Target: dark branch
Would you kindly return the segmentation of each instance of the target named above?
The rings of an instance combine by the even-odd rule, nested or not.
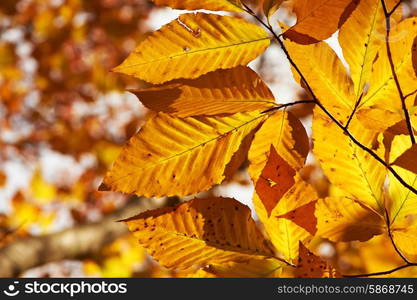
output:
[[[401,1],[397,3],[397,5],[393,8],[391,12],[389,12],[385,3],[385,0],[380,0],[384,11],[386,22],[386,34],[385,41],[387,53],[388,58],[393,78],[401,101],[402,109],[404,113],[407,127],[410,137],[412,144],[415,144],[416,142],[409,112],[406,103],[406,98],[403,93],[395,68],[392,55],[391,47],[389,42],[391,29],[391,19],[390,17],[395,10],[401,3]]]
[[[353,278],[368,277],[377,276],[388,275],[405,268],[416,266],[417,266],[417,264],[415,264],[409,263],[411,264],[406,264],[395,268],[390,270],[379,272],[362,274],[350,275],[343,275],[343,277],[349,278]]]
[[[281,104],[277,106],[272,107],[260,113],[262,113],[263,114],[278,110],[295,105],[299,104],[312,103],[314,104],[316,102],[313,100],[300,100],[296,101],[284,104]]]

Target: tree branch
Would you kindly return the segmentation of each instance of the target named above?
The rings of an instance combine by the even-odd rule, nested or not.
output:
[[[390,270],[379,272],[362,274],[350,275],[343,275],[343,277],[350,278],[369,277],[375,276],[388,275],[405,268],[416,266],[417,266],[417,264],[412,263],[408,263]]]
[[[416,140],[414,136],[414,131],[412,125],[410,115],[406,103],[406,97],[403,92],[397,75],[396,73],[392,55],[391,47],[389,42],[391,29],[391,22],[390,18],[391,16],[399,6],[402,2],[400,0],[395,7],[389,12],[385,3],[385,0],[380,0],[384,11],[386,22],[386,34],[385,41],[387,53],[388,58],[393,78],[401,101],[402,109],[404,113],[407,127],[410,137],[412,144],[416,144]]]
[[[160,200],[141,198],[135,198],[122,208],[105,216],[101,221],[79,225],[59,232],[46,235],[26,238],[12,242],[0,250],[0,277],[14,277],[18,276],[23,272],[31,268],[55,261],[59,261],[65,259],[77,259],[90,256],[100,251],[105,245],[110,243],[119,237],[128,232],[127,227],[123,224],[116,222],[121,219],[130,217],[143,211],[163,206],[175,204],[177,198],[169,198]]]

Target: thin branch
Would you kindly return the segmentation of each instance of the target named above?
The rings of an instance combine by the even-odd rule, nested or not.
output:
[[[315,103],[315,100],[300,100],[292,102],[289,103],[281,104],[277,106],[272,107],[260,113],[264,114],[284,108],[299,104],[308,103]]]
[[[299,75],[301,79],[304,83],[307,89],[312,96],[316,105],[351,139],[353,143],[372,156],[376,160],[381,164],[386,167],[388,171],[392,173],[392,174],[402,185],[413,193],[417,195],[417,189],[412,186],[405,181],[389,164],[376,153],[371,149],[364,145],[355,138],[345,126],[338,121],[321,103],[311,87],[308,82],[304,75],[299,68],[295,62],[294,62],[284,44],[280,38],[280,36],[276,34],[272,27],[267,25],[264,21],[253,12],[247,5],[243,4],[245,8],[246,12],[250,14],[262,24],[273,36],[279,44],[286,56],[291,65],[296,71]]]
[[[386,222],[388,235],[396,253],[400,256],[403,261],[408,264],[412,264],[403,254],[399,249],[396,244],[393,237],[391,229],[391,221],[389,217],[389,214],[386,208],[385,207]]]
[[[379,272],[362,274],[350,275],[343,275],[343,277],[348,278],[353,278],[368,277],[386,275],[388,275],[400,270],[403,269],[410,267],[414,267],[417,266],[417,264],[412,263],[408,263],[390,270]]]
[[[348,130],[350,124],[359,106],[361,102],[363,97],[363,93],[362,92],[358,100],[356,101],[355,106],[351,113],[351,115],[350,115],[348,120],[344,128],[346,129],[344,130]]]
[[[417,93],[417,89],[415,90],[412,92],[411,92],[403,97],[405,97],[405,99],[406,99],[411,96],[412,96]]]
[[[392,9],[388,14],[388,16],[391,16],[394,12],[395,14],[395,12],[400,5],[402,4],[403,0],[400,0]]]
[[[416,140],[414,136],[414,131],[412,125],[410,115],[406,103],[406,98],[403,93],[398,77],[395,70],[395,66],[393,60],[391,48],[389,40],[390,38],[391,26],[391,22],[390,17],[391,15],[399,5],[401,1],[395,6],[391,12],[389,12],[385,3],[385,0],[380,0],[384,11],[386,22],[386,34],[385,41],[387,53],[388,58],[393,78],[400,98],[403,111],[405,116],[405,120],[412,144],[416,144]]]

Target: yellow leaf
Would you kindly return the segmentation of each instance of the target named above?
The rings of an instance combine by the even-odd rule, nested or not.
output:
[[[298,260],[298,264],[295,273],[295,277],[300,278],[334,278],[341,277],[338,271],[328,263],[323,260],[319,257],[315,255],[311,252],[300,242],[299,247],[299,251],[300,255]]]
[[[397,112],[393,112],[379,107],[372,106],[372,107],[361,109],[356,113],[358,119],[366,128],[378,131],[379,132],[384,132],[390,127],[401,121],[403,119],[401,115]]]
[[[315,225],[316,220],[314,214],[314,206],[318,197],[312,186],[305,182],[297,174],[295,183],[280,200],[272,211],[270,217],[258,195],[255,192],[253,200],[255,209],[260,220],[273,245],[286,261],[291,262],[295,260],[298,256],[299,240],[307,244],[311,239],[316,230]],[[295,218],[296,215],[304,217],[302,218]]]
[[[232,69],[224,70],[218,70],[202,76],[195,80],[179,79],[167,84],[145,89],[130,91],[136,94],[141,102],[148,108],[154,111],[168,113],[173,116],[186,117],[198,115],[213,115],[225,113],[234,113],[255,110],[264,110],[274,105],[275,101],[274,97],[266,85],[258,75],[248,67],[241,66]]]
[[[307,134],[301,122],[289,112],[278,111],[266,120],[256,134],[248,154],[248,158],[250,162],[249,169],[249,173],[253,181],[257,181],[269,158],[271,146],[272,145],[280,156],[293,168],[297,170],[301,169],[304,165],[309,149],[309,142]]]
[[[414,144],[404,152],[398,157],[396,159],[392,164],[403,168],[407,170],[412,172],[417,175],[417,144]]]
[[[221,183],[224,179],[227,166],[231,161],[245,139],[251,139],[254,131],[265,118],[259,111],[248,113],[240,113],[228,116],[177,118],[161,113],[150,119],[135,136],[131,138],[110,170],[105,177],[101,189],[109,189],[126,193],[134,193],[148,197],[159,197],[172,195],[185,196],[209,189],[212,185]],[[238,165],[234,160],[234,168]]]
[[[390,35],[390,45],[394,67],[396,73],[398,77],[403,94],[406,95],[415,91],[417,84],[417,77],[414,71],[412,60],[412,47],[414,39],[417,35],[417,18],[414,17],[406,19],[393,28]],[[393,111],[397,111],[402,110],[400,98],[393,76],[387,53],[386,47],[381,47],[374,65],[368,93],[364,97],[362,104],[368,106],[376,104],[380,107]],[[414,101],[413,97],[408,97],[407,104],[410,108]]]
[[[417,242],[416,244],[417,236],[417,225],[412,225],[414,226],[408,226],[404,228],[392,228],[392,232],[394,241],[395,243],[402,253],[404,253],[408,255],[417,256]]]
[[[344,57],[348,63],[350,68],[350,73],[355,86],[355,93],[357,99],[363,91],[365,84],[369,82],[371,75],[372,65],[379,49],[384,42],[385,32],[385,17],[381,2],[380,0],[362,0],[352,14],[341,28],[339,34],[339,41],[343,51]]]
[[[270,42],[268,34],[260,27],[239,18],[201,13],[195,14],[185,14],[148,36],[122,64],[113,70],[156,84],[179,78],[196,78],[211,71],[230,68],[246,64],[255,58],[267,48]]]
[[[284,32],[284,37],[292,40],[300,44],[312,44],[329,38],[346,20],[355,9],[360,1],[358,0],[313,0],[292,0],[291,4],[293,12],[297,15],[297,23],[288,30]]]
[[[389,172],[389,190],[390,200],[388,204],[388,210],[390,217],[391,223],[395,224],[404,220],[404,218],[410,215],[416,214],[417,210],[417,195],[416,195],[406,188]],[[394,162],[408,149],[412,146],[409,135],[399,135],[394,137],[390,149],[390,162]],[[417,176],[416,174],[405,169],[394,165],[393,168],[407,183],[417,189]]]
[[[387,172],[384,166],[378,162],[369,154],[360,148],[350,140],[336,124],[317,110],[314,115],[313,128],[314,153],[330,182],[343,190],[347,194],[373,210],[380,213],[384,213],[383,192],[383,187]],[[373,149],[376,141],[376,133],[365,128],[361,124],[356,118],[353,118],[349,130],[356,139],[369,148]],[[382,156],[379,150],[378,154]]]
[[[251,217],[251,212],[248,207],[233,199],[227,198],[209,198],[207,199],[195,199],[181,204],[175,207],[159,209],[146,212],[134,217],[124,220],[131,231],[152,256],[156,260],[163,266],[170,268],[186,269],[195,266],[203,266],[209,264],[222,264],[230,262],[243,262],[253,259],[264,259],[274,257],[274,253]]]
[[[307,79],[309,84],[320,101],[334,117],[343,123],[347,121],[355,104],[355,98],[353,90],[353,83],[341,61],[327,43],[321,42],[311,45],[302,45],[286,40],[285,45],[291,57],[297,65],[300,70]],[[297,72],[293,68],[293,76],[299,82],[301,86],[304,86]]]
[[[366,207],[347,197],[329,197],[327,198],[318,200],[316,207],[315,214],[317,221],[317,235],[335,242],[344,242],[357,240],[362,241],[366,241],[374,236],[384,232],[384,221],[382,217]]]
[[[207,10],[220,11],[225,11],[238,12],[242,11],[241,6],[240,0],[152,0],[155,4],[160,5],[168,6],[175,9],[194,10],[203,9]]]

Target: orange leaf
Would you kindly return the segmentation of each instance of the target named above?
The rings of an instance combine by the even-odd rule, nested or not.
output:
[[[341,277],[338,271],[325,261],[311,252],[300,242],[299,247],[299,254],[298,265],[295,272],[295,277],[300,278],[334,278]]]
[[[297,17],[297,23],[284,33],[284,37],[300,44],[310,44],[319,42],[328,38],[341,27],[360,2],[359,0],[317,0],[313,1],[309,0],[292,0],[292,6],[293,10]]]
[[[315,216],[315,208],[317,201],[313,201],[297,208],[283,215],[276,217],[281,218],[285,218],[293,222],[307,231],[312,235],[315,235],[317,231],[317,219]]]
[[[260,177],[257,182],[255,187],[256,191],[264,205],[267,211],[269,216],[274,208],[282,197],[295,183],[294,177],[296,174],[295,170],[278,154],[274,146],[270,145],[270,154],[266,165],[262,172]]]
[[[416,174],[417,174],[417,144],[414,144],[412,147],[407,150],[395,160],[393,164],[400,167],[410,171]]]

